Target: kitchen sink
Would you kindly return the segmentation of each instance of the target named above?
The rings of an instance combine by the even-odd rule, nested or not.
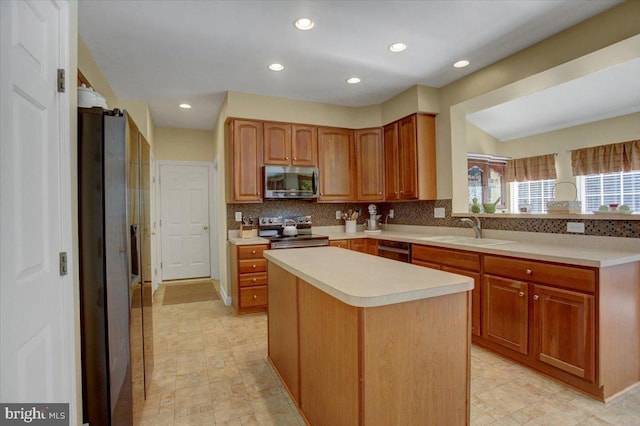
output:
[[[514,241],[494,239],[484,238],[477,239],[472,237],[450,236],[435,236],[431,237],[423,237],[418,239],[429,241],[451,243],[455,244],[475,246],[490,246],[506,244],[512,243]]]

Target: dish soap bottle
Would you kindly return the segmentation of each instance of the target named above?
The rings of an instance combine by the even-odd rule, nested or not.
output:
[[[472,202],[471,209],[472,213],[480,213],[481,209],[481,207],[478,202],[477,198],[474,197],[472,200],[473,204]]]

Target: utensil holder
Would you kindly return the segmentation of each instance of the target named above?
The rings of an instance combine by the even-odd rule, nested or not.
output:
[[[356,220],[345,220],[345,232],[348,233],[356,233]]]

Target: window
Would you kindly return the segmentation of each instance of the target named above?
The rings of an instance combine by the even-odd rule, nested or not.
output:
[[[555,179],[544,180],[517,182],[511,182],[512,206],[512,211],[518,211],[518,207],[525,204],[529,204],[533,207],[531,213],[546,213],[547,210],[546,205],[547,201],[551,201],[555,199]]]
[[[640,211],[640,171],[634,171],[630,172],[619,172],[587,175],[578,177],[578,182],[582,196],[583,204],[583,212],[590,212],[598,209],[600,205],[619,204],[617,205],[626,204],[634,211]]]

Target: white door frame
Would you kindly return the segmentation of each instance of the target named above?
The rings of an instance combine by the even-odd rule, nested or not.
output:
[[[214,188],[214,162],[183,161],[163,160],[156,160],[157,192],[156,208],[157,217],[162,217],[161,205],[160,170],[161,166],[165,165],[172,166],[199,166],[208,168],[208,188],[209,210],[209,222],[210,230],[214,220],[215,206],[213,205],[212,188]],[[159,283],[163,282],[163,274],[159,264],[162,257],[162,234],[163,230],[162,226],[158,226],[157,238],[158,244],[158,255],[156,261],[159,272]],[[213,232],[209,232],[210,258],[210,275],[213,279],[214,264],[217,266],[214,268],[219,270],[218,263],[214,262],[213,256],[214,252],[211,248]],[[217,246],[216,251],[217,254]]]
[[[211,185],[209,189],[210,199],[210,217],[211,223],[210,228],[212,231],[210,234],[210,249],[211,261],[210,259],[211,275],[212,279],[220,280],[220,260],[218,240],[219,239],[218,216],[218,204],[220,199],[218,190],[219,180],[219,163],[217,157],[213,163],[213,168],[210,180]]]
[[[63,396],[69,404],[69,425],[75,425],[82,421],[78,403],[81,399],[78,393],[79,353],[80,343],[77,339],[79,327],[78,265],[76,260],[78,250],[77,227],[74,228],[73,217],[76,212],[76,204],[72,200],[77,198],[77,190],[73,183],[77,178],[77,172],[72,166],[78,164],[71,158],[77,151],[71,147],[77,145],[77,137],[71,130],[71,124],[76,122],[71,110],[71,96],[75,96],[75,72],[71,68],[70,58],[71,24],[71,6],[67,0],[52,0],[59,11],[59,46],[58,67],[66,70],[65,77],[66,92],[57,94],[59,129],[59,158],[53,160],[59,163],[60,177],[60,192],[51,196],[60,196],[60,223],[51,225],[58,226],[60,234],[60,252],[67,252],[67,275],[61,276],[58,285],[62,285],[62,305],[60,308],[63,314],[63,334],[65,353],[63,358],[66,365],[53,365],[49,368],[61,369],[65,370],[67,394]],[[4,44],[0,44],[0,57],[4,63],[9,52],[3,50]],[[48,401],[21,401],[27,403],[44,403]],[[3,16],[2,21],[12,19],[14,16]],[[24,311],[29,311],[30,306],[24,306]],[[7,210],[2,209],[0,215],[4,215]],[[4,374],[0,370],[0,379]],[[7,111],[2,110],[3,117]],[[4,319],[11,321],[10,317]],[[2,338],[0,334],[0,346]]]

